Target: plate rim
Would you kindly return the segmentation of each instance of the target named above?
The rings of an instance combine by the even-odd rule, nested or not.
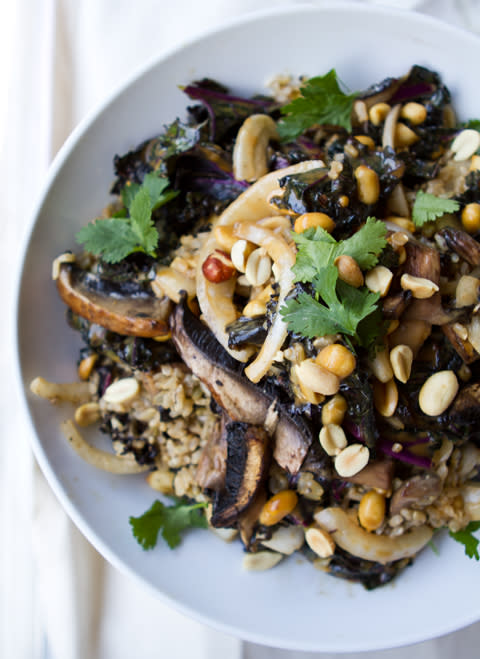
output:
[[[442,625],[442,632],[432,630],[428,636],[419,632],[411,634],[393,644],[375,643],[350,645],[286,642],[276,643],[275,638],[267,637],[215,620],[195,608],[180,601],[160,590],[128,565],[102,539],[90,526],[66,495],[59,478],[51,466],[36,430],[30,407],[20,354],[19,325],[21,309],[21,294],[25,268],[25,262],[35,226],[52,187],[66,160],[93,123],[126,91],[137,81],[180,52],[200,42],[207,41],[217,34],[273,16],[313,12],[319,14],[331,11],[348,10],[364,14],[405,17],[410,13],[413,21],[470,39],[480,45],[480,37],[460,27],[449,24],[438,18],[392,7],[362,4],[347,0],[329,0],[320,4],[306,2],[296,5],[285,5],[247,12],[236,17],[232,17],[157,55],[150,57],[89,111],[73,129],[59,150],[49,167],[24,228],[21,244],[19,264],[15,273],[13,302],[14,312],[10,316],[13,320],[15,386],[20,390],[21,410],[28,420],[29,442],[38,463],[59,503],[78,529],[106,560],[121,572],[141,584],[153,595],[183,614],[207,626],[250,642],[290,650],[318,652],[354,652],[371,651],[401,647],[441,637],[465,627],[480,619],[480,610],[453,622],[453,615],[450,625]]]

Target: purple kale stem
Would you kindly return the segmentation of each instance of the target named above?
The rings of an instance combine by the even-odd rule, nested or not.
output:
[[[205,100],[204,96],[197,93],[201,90],[193,86],[187,86],[183,91],[193,99],[200,100],[204,105],[209,115],[210,119],[210,130],[209,137],[213,142],[216,128],[216,120],[214,111],[210,104]]]
[[[221,92],[192,85],[189,85],[182,90],[192,98],[198,100],[205,101],[205,98],[211,98],[228,102],[240,102],[254,106],[263,107],[266,105],[265,100],[259,99],[248,99],[241,97],[225,94]]]
[[[398,452],[393,451],[391,443],[381,439],[378,446],[381,451],[385,454],[406,463],[412,464],[429,470],[432,466],[431,459],[423,456],[418,456],[413,454],[406,449],[403,449]]]
[[[356,439],[360,441],[364,442],[361,432],[360,427],[356,424],[349,420],[345,420],[343,425],[346,430]]]
[[[394,104],[420,95],[429,94],[434,90],[434,85],[424,82],[420,82],[412,85],[402,85],[392,97],[390,100],[390,103]]]

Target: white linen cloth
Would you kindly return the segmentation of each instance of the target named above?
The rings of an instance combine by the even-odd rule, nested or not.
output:
[[[14,329],[11,321],[1,324],[1,389],[2,457],[0,461],[0,653],[1,659],[120,659],[165,657],[179,659],[309,659],[328,659],[337,655],[301,653],[277,650],[239,641],[185,618],[144,591],[138,584],[108,565],[84,539],[66,517],[34,463],[28,443],[28,431],[17,412],[19,394],[12,386],[11,340]],[[128,76],[147,60],[231,16],[278,4],[289,4],[295,0],[67,0],[18,0],[2,4],[2,21],[0,25],[0,127],[2,192],[0,199],[3,244],[0,275],[8,310],[13,311],[13,277],[28,218],[50,161],[74,126]],[[376,659],[469,659],[479,655],[480,628],[479,624],[443,638],[402,649],[368,653]],[[415,4],[418,10],[473,29],[480,28],[480,7],[478,2],[439,0],[391,0],[391,4],[410,10]],[[356,659],[365,655],[349,654],[344,659]]]

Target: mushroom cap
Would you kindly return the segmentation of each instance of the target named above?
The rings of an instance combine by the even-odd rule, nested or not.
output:
[[[56,283],[59,294],[64,303],[71,308],[73,312],[92,322],[112,331],[122,335],[150,338],[165,335],[169,333],[168,319],[171,309],[171,302],[166,298],[158,298],[153,294],[139,288],[137,293],[127,292],[123,295],[120,288],[116,294],[109,294],[102,290],[101,279],[89,273],[72,264],[62,264]]]

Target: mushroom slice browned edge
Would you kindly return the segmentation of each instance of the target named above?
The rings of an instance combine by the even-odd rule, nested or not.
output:
[[[236,360],[221,346],[212,333],[189,309],[185,303],[180,303],[170,317],[173,341],[182,359],[192,372],[207,386],[215,400],[232,420],[254,425],[264,426],[270,408],[275,402],[275,397],[247,379],[242,372],[244,365]],[[312,442],[312,436],[307,424],[282,411],[281,405],[277,404],[279,413],[278,422],[272,432],[274,439],[273,455],[278,464],[292,475],[298,473]]]
[[[168,298],[159,298],[139,286],[137,291],[123,294],[120,284],[114,294],[103,290],[102,281],[99,277],[72,264],[61,264],[59,276],[56,281],[59,294],[64,303],[76,314],[115,333],[122,335],[149,338],[167,335],[169,331],[168,318],[172,304]]]
[[[419,508],[432,504],[442,491],[442,483],[440,477],[434,472],[427,472],[425,474],[414,476],[403,483],[401,487],[395,491],[392,497],[390,505],[390,511],[391,515],[399,514],[402,509],[406,509],[412,506]]]
[[[225,481],[224,487],[216,492],[213,502],[211,521],[212,526],[220,528],[231,526],[236,523],[241,513],[246,510],[253,501],[264,483],[268,473],[270,459],[269,438],[262,426],[255,426],[239,422],[230,422],[225,427],[225,434],[227,446],[227,455]]]

